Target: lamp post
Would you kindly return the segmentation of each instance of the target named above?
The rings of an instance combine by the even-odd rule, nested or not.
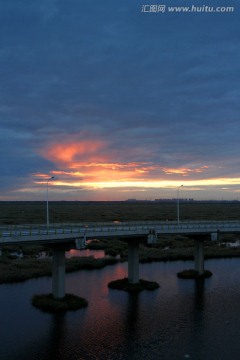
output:
[[[179,190],[182,186],[183,188],[183,185],[180,185],[177,189],[177,221],[179,225]]]
[[[46,203],[47,217],[47,230],[49,226],[49,215],[48,200],[48,187],[49,181],[50,181],[55,177],[53,176],[47,180],[47,184],[46,199]]]

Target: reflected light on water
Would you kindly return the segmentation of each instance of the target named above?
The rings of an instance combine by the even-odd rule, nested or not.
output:
[[[79,250],[75,249],[71,249],[71,250],[65,253],[66,258],[77,257],[84,257],[91,256],[97,259],[105,257],[105,253],[104,250],[99,250],[97,251],[89,249]]]
[[[30,301],[32,294],[48,292],[51,287],[51,278],[33,279],[20,284],[0,285],[1,311],[0,333],[1,339],[0,360],[84,360],[181,360],[187,355],[193,360],[238,360],[240,352],[239,333],[240,325],[240,259],[206,260],[206,267],[213,272],[213,278],[198,282],[193,280],[187,281],[177,278],[176,273],[192,266],[192,262],[179,262],[140,264],[140,277],[148,280],[157,281],[161,287],[155,291],[132,294],[107,288],[108,282],[127,276],[127,262],[108,266],[100,270],[83,270],[66,275],[66,291],[86,298],[90,302],[88,307],[75,312],[70,312],[63,315],[54,315],[43,313],[32,307]]]

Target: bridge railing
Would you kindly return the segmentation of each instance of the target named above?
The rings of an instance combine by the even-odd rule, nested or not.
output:
[[[140,221],[119,221],[97,222],[90,222],[64,223],[66,222],[60,223],[51,223],[50,228],[68,227],[89,226],[87,227],[94,226],[123,226],[128,225],[132,226],[137,225],[137,226],[142,225],[171,225],[176,224],[180,225],[189,224],[229,224],[235,224],[239,223],[239,220],[218,220],[214,221],[208,220],[188,220],[182,221],[178,224],[177,220],[150,220],[144,221],[138,220]],[[40,224],[27,224],[5,225],[0,225],[0,229],[9,230],[30,229],[37,228],[42,229],[46,228],[46,224],[42,223]]]
[[[171,232],[176,231],[182,232],[185,230],[205,230],[209,229],[215,231],[218,229],[240,229],[240,221],[191,221],[178,223],[174,221],[131,221],[129,222],[101,222],[75,223],[53,224],[47,229],[45,224],[33,225],[33,224],[22,226],[0,227],[0,238],[13,237],[33,236],[75,234],[80,234],[82,235],[90,233],[92,234],[97,233],[105,233],[114,232],[118,233],[126,231],[147,231],[154,228],[156,232],[167,231]]]

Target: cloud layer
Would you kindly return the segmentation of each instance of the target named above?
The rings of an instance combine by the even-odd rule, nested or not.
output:
[[[174,197],[176,188],[184,182],[185,197],[237,199],[240,178],[239,135],[240,92],[239,87],[240,62],[239,35],[240,6],[238,0],[224,1],[220,6],[234,6],[234,13],[141,13],[142,4],[136,0],[115,2],[111,0],[32,1],[21,1],[1,1],[0,10],[1,37],[0,60],[0,119],[1,157],[0,200],[44,199],[47,178],[54,176],[51,186],[52,198],[60,200],[99,200],[124,199],[132,197],[143,198]],[[181,6],[192,5],[189,1],[172,0],[170,5]],[[200,1],[196,0],[195,4],[201,6]]]

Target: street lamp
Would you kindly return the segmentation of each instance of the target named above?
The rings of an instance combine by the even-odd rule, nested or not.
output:
[[[49,226],[49,215],[48,200],[48,188],[49,180],[50,182],[53,178],[54,180],[54,176],[53,176],[47,180],[47,185],[46,198],[46,202],[47,218],[47,230]]]
[[[179,225],[179,190],[182,186],[183,188],[183,185],[180,185],[177,189],[177,221]]]

